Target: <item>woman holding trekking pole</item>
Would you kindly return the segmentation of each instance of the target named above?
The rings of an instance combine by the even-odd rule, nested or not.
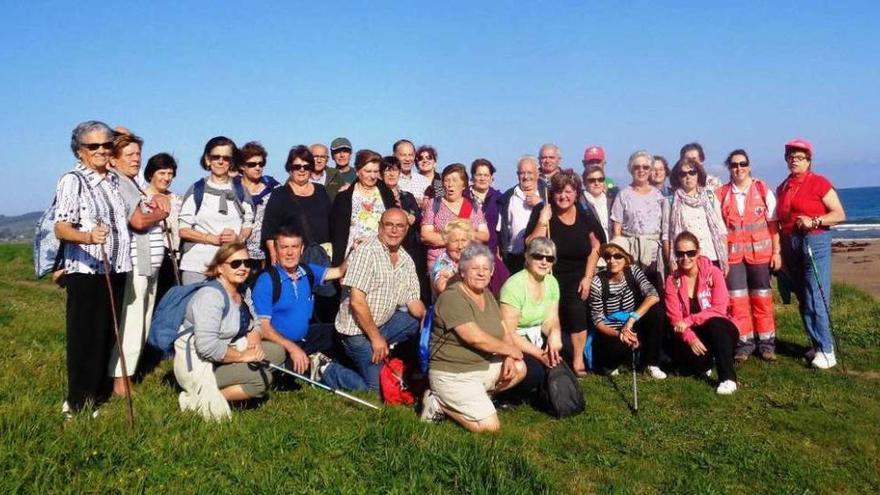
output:
[[[60,178],[56,190],[55,234],[63,246],[63,274],[60,282],[66,289],[66,351],[68,382],[68,392],[62,407],[62,414],[69,418],[72,413],[91,407],[95,408],[109,396],[110,388],[107,366],[115,340],[113,315],[120,312],[126,273],[132,270],[130,235],[128,225],[129,216],[118,186],[118,177],[107,172],[115,134],[105,123],[87,120],[76,127],[71,134],[71,149],[77,160],[75,167]]]
[[[837,365],[829,311],[831,291],[831,238],[830,227],[845,220],[845,212],[836,191],[826,178],[812,172],[811,166],[813,150],[811,143],[803,139],[795,139],[785,144],[785,157],[790,174],[777,190],[778,201],[777,212],[780,229],[783,265],[799,301],[799,309],[811,346],[806,357],[814,368],[827,369]]]

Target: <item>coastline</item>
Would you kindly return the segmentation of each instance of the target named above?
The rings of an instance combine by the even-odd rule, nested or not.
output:
[[[876,299],[880,299],[880,239],[835,239],[832,244],[832,281],[840,283],[845,283],[859,288],[871,294]]]

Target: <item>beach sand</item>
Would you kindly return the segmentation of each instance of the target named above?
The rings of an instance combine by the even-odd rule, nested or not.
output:
[[[880,241],[833,241],[832,279],[836,282],[845,283],[857,287],[871,294],[876,298],[880,299]]]

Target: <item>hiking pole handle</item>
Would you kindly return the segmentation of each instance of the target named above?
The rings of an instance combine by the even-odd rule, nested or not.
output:
[[[359,398],[311,379],[305,376],[274,364],[267,360],[259,361],[259,364],[278,371],[292,376],[324,390],[335,394],[375,410],[379,410],[379,407],[371,403]]]

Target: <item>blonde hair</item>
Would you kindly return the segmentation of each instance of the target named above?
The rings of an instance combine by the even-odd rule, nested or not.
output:
[[[454,219],[446,224],[443,229],[442,233],[442,237],[445,241],[452,232],[453,231],[457,230],[465,233],[470,241],[472,237],[473,229],[471,224],[469,220],[463,219]]]
[[[204,273],[209,278],[216,278],[219,274],[219,266],[226,262],[231,256],[238,252],[243,250],[247,253],[247,248],[245,244],[240,242],[232,242],[221,246],[217,251],[211,261],[208,265]]]

